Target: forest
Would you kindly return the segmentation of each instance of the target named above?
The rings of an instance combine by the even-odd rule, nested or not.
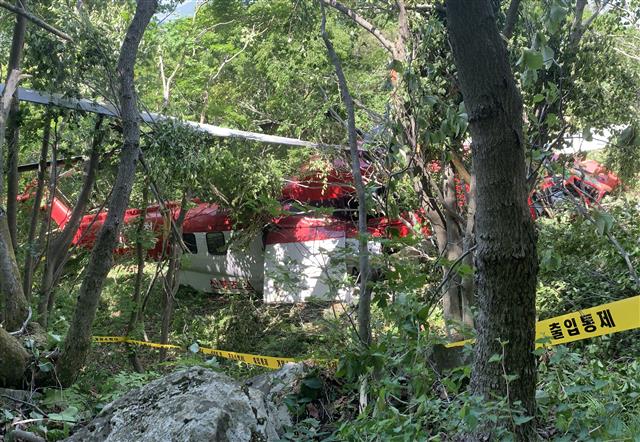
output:
[[[640,441],[640,0],[0,0],[0,442],[88,441]]]

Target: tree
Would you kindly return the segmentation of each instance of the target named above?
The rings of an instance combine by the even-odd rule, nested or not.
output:
[[[69,249],[87,207],[96,178],[100,154],[100,149],[104,134],[102,127],[103,118],[98,116],[94,127],[90,153],[86,166],[83,184],[70,216],[61,232],[55,237],[50,239],[46,248],[45,268],[43,269],[38,306],[39,324],[46,328],[49,315],[53,307],[55,298],[54,293],[54,288],[59,280],[64,266],[69,258]],[[24,269],[26,273],[30,269]]]
[[[467,2],[461,0],[448,0],[447,5],[448,29],[460,85],[468,115],[472,141],[473,162],[477,184],[475,279],[479,312],[476,323],[477,334],[471,382],[472,391],[488,399],[494,395],[507,396],[510,403],[520,403],[531,417],[535,414],[536,363],[534,354],[535,322],[535,300],[537,269],[536,238],[532,219],[528,212],[522,112],[522,101],[511,70],[505,44],[498,31],[490,0]],[[515,428],[520,441],[535,440],[533,420]],[[491,361],[494,354],[503,355],[502,365]],[[491,429],[489,424],[482,431],[484,437],[490,435]],[[512,381],[503,376],[516,375]],[[477,440],[476,434],[469,439]]]
[[[157,7],[157,0],[140,0],[137,4],[135,14],[127,30],[120,52],[117,68],[119,84],[119,94],[120,114],[123,126],[123,143],[117,175],[113,188],[114,190],[110,201],[108,214],[97,238],[85,274],[72,320],[57,367],[57,376],[62,384],[69,385],[77,376],[84,363],[91,344],[91,330],[104,282],[113,262],[113,249],[115,248],[134,180],[136,165],[140,152],[140,144],[139,112],[137,108],[137,97],[134,84],[134,67],[139,46],[146,28]]]
[[[7,212],[0,204],[0,292],[4,306],[4,324],[7,329],[17,330],[28,316],[28,304],[20,283],[19,271],[11,238]],[[6,87],[0,101],[0,164],[3,164],[5,139],[5,133],[13,95],[21,78],[19,71],[15,70],[9,75]],[[0,202],[4,194],[4,173],[0,173]]]
[[[336,0],[322,0],[322,3],[335,9],[373,36],[386,51],[391,60],[389,71],[390,92],[388,96],[388,105],[391,111],[387,125],[391,126],[394,139],[380,155],[402,172],[388,174],[392,176],[402,176],[411,171],[415,191],[433,232],[439,255],[443,258],[442,273],[443,308],[449,331],[456,333],[458,323],[473,326],[471,308],[473,301],[473,287],[468,276],[463,278],[456,267],[467,257],[467,265],[472,255],[473,211],[461,207],[457,200],[465,191],[456,191],[456,180],[464,179],[470,186],[471,177],[462,160],[462,143],[466,130],[466,114],[459,107],[458,91],[452,87],[443,87],[449,79],[451,62],[450,57],[442,48],[445,44],[443,26],[436,14],[425,19],[419,15],[415,21],[410,19],[411,10],[404,0],[389,2],[367,2],[380,11],[379,15],[369,20],[352,8]],[[385,22],[377,17],[392,18],[397,29],[393,39],[390,31],[376,24]],[[430,78],[426,81],[421,78],[421,72],[428,72]],[[430,166],[435,162],[439,163],[437,172]],[[474,194],[471,190],[466,199],[472,199]],[[427,7],[429,15],[437,9]]]
[[[371,308],[371,292],[367,286],[370,272],[369,263],[367,233],[367,210],[365,189],[361,172],[361,162],[358,150],[354,105],[342,67],[341,63],[326,30],[326,17],[323,4],[321,4],[322,11],[321,34],[327,49],[328,55],[334,67],[340,88],[342,97],[347,113],[347,126],[349,146],[351,158],[351,168],[358,201],[359,267],[360,276],[359,281],[358,320],[358,335],[364,345],[369,345],[371,341],[371,328],[370,324]]]
[[[19,132],[19,103],[16,92],[13,97],[7,123],[7,144],[8,148],[7,165],[7,216],[9,232],[14,250],[17,248],[17,234],[16,230],[17,204],[16,198],[18,193],[18,172]],[[24,45],[27,19],[21,15],[16,15],[16,21],[13,32],[13,36],[8,65],[7,81],[10,74],[15,70],[20,70],[21,61],[24,49]],[[24,8],[27,2],[15,2]]]
[[[9,232],[6,212],[0,203],[0,299],[4,304],[4,326],[10,330],[17,331],[28,316],[28,305],[19,280],[19,273]],[[0,353],[2,357],[0,364],[0,385],[13,386],[20,385],[27,362],[27,353],[19,342],[4,328],[0,326]],[[3,164],[6,125],[13,94],[20,80],[20,73],[15,70],[9,75],[4,92],[0,97],[0,164]],[[0,168],[0,201],[2,201],[4,189],[3,183],[4,179],[3,168]]]

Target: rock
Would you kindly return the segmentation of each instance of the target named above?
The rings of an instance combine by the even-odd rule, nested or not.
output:
[[[193,367],[186,370],[170,374],[139,389],[130,392],[105,407],[95,419],[78,430],[65,441],[100,442],[208,441],[252,442],[273,441],[279,440],[278,434],[290,420],[288,415],[284,418],[279,409],[268,401],[272,388],[266,394],[252,386],[242,385],[225,375],[202,367]],[[266,379],[263,387],[271,384]]]
[[[266,373],[257,376],[246,381],[245,385],[258,390],[265,394],[266,398],[275,408],[279,422],[286,426],[292,425],[292,423],[287,406],[284,402],[284,398],[295,391],[297,384],[297,380],[304,376],[305,368],[303,363],[286,363],[280,370]]]
[[[0,405],[5,403],[9,406],[18,404],[21,402],[25,402],[32,403],[36,400],[40,398],[43,394],[33,391],[21,390],[17,390],[4,388],[0,388]]]

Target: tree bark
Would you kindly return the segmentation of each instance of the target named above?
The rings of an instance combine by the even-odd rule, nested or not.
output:
[[[34,267],[34,258],[36,255],[36,233],[40,218],[42,199],[44,192],[46,168],[47,168],[47,160],[50,138],[50,134],[52,118],[51,114],[47,113],[45,117],[45,121],[44,125],[37,179],[37,186],[34,198],[27,241],[27,251],[25,254],[25,259],[23,279],[23,290],[27,299],[31,299]]]
[[[19,341],[12,336],[4,329],[0,326],[0,355],[3,355],[0,358],[0,387],[8,387],[21,388],[28,361],[28,354]]]
[[[521,0],[511,0],[509,7],[507,11],[506,16],[504,27],[502,32],[505,38],[508,40],[512,37],[515,26],[517,22],[518,16],[518,12]]]
[[[469,178],[470,191],[467,196],[467,220],[463,242],[463,253],[467,254],[463,260],[463,264],[472,269],[474,265],[472,249],[475,245],[474,235],[475,229],[476,197],[476,184],[475,171]],[[461,289],[462,295],[462,322],[470,327],[474,327],[474,320],[472,308],[475,304],[474,293],[474,274],[463,276]]]
[[[19,280],[19,272],[10,235],[7,213],[0,203],[0,298],[4,301],[4,326],[10,330],[16,330],[20,328],[23,322],[27,318],[29,307]],[[9,74],[5,89],[0,99],[0,202],[3,198],[4,188],[3,157],[7,122],[13,94],[16,89],[21,78],[19,71],[15,70]]]
[[[28,361],[28,355],[18,340],[9,334],[5,329],[18,330],[28,315],[28,305],[19,280],[19,273],[10,237],[5,210],[0,203],[0,300],[4,303],[4,328],[0,327],[0,386],[20,387]],[[3,184],[4,180],[3,165],[6,124],[13,94],[20,80],[19,71],[15,70],[9,74],[4,92],[0,98],[0,202],[3,200]]]
[[[7,131],[6,135],[7,151],[7,209],[6,207],[8,227],[12,244],[14,250],[16,250],[18,245],[17,240],[17,202],[16,198],[18,193],[18,174],[19,130],[19,102],[16,89],[13,94],[7,122]],[[17,14],[14,27],[10,55],[9,54],[7,81],[12,71],[20,69],[24,46],[26,26],[26,18]],[[16,1],[18,7],[21,5],[26,6],[27,0]]]
[[[134,84],[134,68],[139,45],[149,21],[157,9],[157,0],[138,0],[133,20],[129,26],[121,49],[117,67],[119,82],[119,98],[124,140],[117,174],[107,216],[96,240],[79,294],[77,304],[57,367],[57,375],[62,385],[70,385],[75,379],[84,365],[91,343],[91,330],[104,282],[112,265],[113,257],[113,250],[116,245],[133,184],[136,166],[139,155],[140,132],[139,123],[140,116],[137,107],[137,100]]]
[[[38,321],[46,329],[49,315],[53,307],[55,299],[54,289],[62,273],[63,268],[69,257],[69,250],[86,210],[96,178],[99,164],[100,149],[104,135],[102,128],[103,115],[98,117],[94,126],[92,144],[89,158],[85,167],[85,176],[81,190],[71,214],[61,233],[49,242],[47,249],[47,257],[43,271],[38,308]]]
[[[445,243],[442,251],[448,263],[454,263],[463,253],[462,234],[460,227],[454,216],[457,205],[457,198],[455,186],[455,178],[453,169],[449,163],[444,166],[444,183]],[[443,266],[443,277],[448,279],[445,283],[445,291],[443,299],[443,312],[447,325],[448,334],[457,339],[458,335],[457,331],[458,327],[454,322],[461,322],[463,317],[462,312],[463,303],[462,302],[461,285],[462,281],[461,276],[454,270],[452,275],[450,264]]]
[[[507,398],[511,404],[519,401],[530,416],[535,414],[536,365],[533,353],[535,333],[535,298],[537,271],[536,240],[533,222],[528,212],[522,125],[522,102],[509,65],[506,48],[497,28],[494,13],[488,0],[467,1],[461,0],[448,0],[446,4],[449,34],[461,89],[469,117],[474,168],[477,182],[475,281],[479,312],[476,323],[477,333],[471,382],[472,391],[488,399],[496,395]],[[519,441],[535,440],[534,421],[532,420],[516,427],[513,422],[499,422],[513,428]],[[491,436],[491,427],[487,425],[478,434],[471,436],[471,440]],[[489,362],[490,356],[504,353],[503,363]],[[508,384],[503,377],[504,372],[518,377]],[[503,348],[498,340],[508,341]]]

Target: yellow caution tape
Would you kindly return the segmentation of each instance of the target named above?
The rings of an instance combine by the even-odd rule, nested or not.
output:
[[[545,344],[538,344],[537,346],[547,345],[552,346],[632,329],[640,328],[640,295],[589,308],[536,322],[536,341],[546,340]],[[474,341],[469,339],[448,344],[444,347],[454,347],[461,346]]]
[[[538,347],[542,345],[557,345],[575,341],[637,328],[640,328],[640,295],[540,321],[536,325],[536,341],[548,341],[543,344],[537,344]],[[269,368],[277,369],[290,362],[295,362],[294,358],[282,358],[269,356],[240,353],[203,347],[199,347],[197,351],[205,354]],[[185,348],[177,345],[156,343],[136,340],[121,336],[94,336],[93,341],[99,343],[124,343],[155,348],[180,349]],[[444,347],[455,347],[462,346],[474,342],[473,338],[447,344]]]
[[[268,356],[239,353],[229,351],[225,351],[208,348],[204,348],[200,347],[199,351],[205,354],[215,356],[247,363],[248,364],[261,366],[274,369],[278,369],[287,363],[296,361],[293,358],[281,358]]]
[[[260,355],[246,354],[203,347],[199,347],[198,351],[204,354],[211,355],[218,357],[229,359],[246,363],[274,369],[278,369],[287,363],[296,361],[291,358],[283,358]],[[121,336],[94,336],[93,341],[99,343],[126,343],[134,345],[145,346],[155,348],[180,349],[185,348],[180,346],[171,344],[163,344],[136,340]]]

